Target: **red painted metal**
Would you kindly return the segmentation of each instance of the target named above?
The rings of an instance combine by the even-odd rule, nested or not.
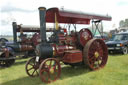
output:
[[[93,38],[93,36],[90,30],[86,28],[84,28],[80,30],[79,35],[79,40],[80,44],[84,47],[89,40]]]
[[[20,51],[29,51],[34,50],[34,47],[31,45],[20,45],[20,49],[19,47]]]
[[[51,8],[47,10],[46,15],[46,22],[50,22],[51,23],[55,22],[55,14],[56,12],[57,21],[60,23],[77,24],[90,24],[90,20],[92,19],[105,20],[109,20],[110,22],[111,18],[110,16],[99,15],[97,14],[92,14],[80,12],[73,11],[69,11],[62,9],[64,10],[61,10],[57,8]]]
[[[40,33],[36,33],[32,36],[31,41],[32,41],[34,46],[38,45],[41,41],[40,37]]]
[[[105,16],[92,14],[77,12],[62,10],[57,9],[59,8],[51,8],[47,10],[43,7],[41,7],[40,9],[39,7],[40,13],[40,18],[41,24],[40,22],[41,29],[41,37],[42,39],[41,44],[39,44],[38,39],[40,38],[39,35],[34,35],[32,39],[30,40],[34,41],[34,46],[36,46],[37,56],[39,56],[39,63],[37,67],[36,66],[32,66],[34,67],[29,69],[31,69],[37,70],[39,67],[39,75],[42,81],[46,83],[50,83],[50,82],[54,81],[60,77],[61,69],[60,65],[60,61],[64,62],[65,64],[74,65],[83,65],[83,64],[93,70],[96,70],[100,68],[104,67],[107,61],[108,56],[107,52],[107,48],[105,44],[102,40],[98,39],[93,39],[93,36],[90,30],[84,28],[82,29],[78,32],[75,30],[74,32],[72,31],[68,33],[67,34],[67,30],[65,28],[56,30],[54,30],[50,38],[49,36],[49,41],[46,40],[46,25],[45,27],[46,22],[51,23],[55,23],[55,16],[57,20],[56,21],[60,23],[77,24],[90,24],[90,20],[94,19],[99,21],[100,23],[100,20],[111,20],[111,17],[109,16]],[[27,71],[29,71],[29,70],[27,67],[27,65],[32,65],[28,63],[26,66]],[[28,75],[30,76],[32,75],[28,72]],[[77,28],[75,27],[77,26],[73,25],[75,29]],[[34,61],[35,63],[38,61]],[[46,17],[45,15],[46,12]],[[44,37],[43,35],[44,32]]]
[[[60,63],[57,59],[53,58],[48,58],[44,60],[41,64],[39,68],[39,75],[41,80],[46,83],[49,83],[54,81],[60,77],[61,71]]]
[[[76,47],[67,45],[56,45],[54,44],[52,45],[54,49],[53,52],[54,52],[54,56],[64,56],[62,55],[66,52],[64,51],[72,50],[76,49]]]
[[[85,65],[90,68],[90,69],[95,70],[99,69],[105,66],[107,62],[108,56],[107,46],[105,44],[103,40],[99,39],[93,39],[91,40],[85,45],[83,53],[84,61]]]
[[[82,62],[82,51],[78,50],[71,50],[69,51],[65,51],[65,53],[62,60],[64,63],[75,63]]]

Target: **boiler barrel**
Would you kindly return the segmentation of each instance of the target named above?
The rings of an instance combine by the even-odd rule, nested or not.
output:
[[[19,52],[30,51],[34,49],[32,45],[23,45],[17,44],[13,44],[8,46],[14,49],[13,50],[16,52]]]
[[[20,49],[19,47],[20,51],[30,51],[34,49],[32,45],[20,45]]]
[[[45,43],[41,43],[43,44],[39,44],[36,48],[36,51],[38,56],[45,59],[48,58],[59,56],[62,56],[63,55],[65,51],[77,49],[75,47],[66,45],[60,45]]]
[[[53,56],[53,50],[52,46],[48,43],[44,43],[37,45],[36,49],[37,53],[37,55],[41,57],[42,58],[47,59],[45,58],[49,58]]]

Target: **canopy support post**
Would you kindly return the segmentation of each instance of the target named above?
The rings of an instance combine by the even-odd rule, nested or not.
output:
[[[101,37],[103,38],[103,30],[102,21],[100,20],[95,20],[97,21],[92,21],[92,29],[93,35],[94,37],[96,35],[96,31],[98,31]],[[100,26],[101,29],[100,31],[99,27]],[[94,28],[95,25],[95,30]],[[100,25],[99,24],[100,24],[102,25]],[[93,27],[93,25],[94,25],[94,26]]]

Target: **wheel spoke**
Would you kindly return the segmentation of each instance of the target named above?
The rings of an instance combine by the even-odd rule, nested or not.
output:
[[[37,73],[38,68],[38,64],[35,63],[34,60],[35,62],[35,57],[31,58],[28,62],[27,60],[26,67],[26,72],[29,76],[34,77],[38,75],[38,71]],[[30,68],[30,66],[31,66],[31,67]],[[35,74],[35,72],[36,72],[36,73]]]
[[[48,73],[48,82],[52,81],[50,75],[51,75],[49,71]]]
[[[57,64],[55,64],[53,68],[53,69],[57,70],[56,69]]]
[[[96,58],[93,56],[90,58],[89,57],[89,61],[91,61]]]
[[[84,50],[83,54],[84,52],[84,59],[85,57],[84,61],[86,65],[87,63],[87,66],[93,70],[95,70],[105,66],[106,63],[108,58],[107,47],[104,42],[105,41],[103,41],[99,39],[93,39],[89,41],[88,41],[87,45],[85,45]]]
[[[90,61],[92,65],[94,65],[96,61],[96,58],[94,56],[93,60]]]
[[[29,65],[34,66],[34,65],[29,63]]]
[[[49,67],[49,65],[47,65],[46,61],[43,66],[44,68],[48,69]]]
[[[29,71],[35,68],[32,67],[26,70]]]
[[[52,73],[54,74],[52,74],[50,73],[49,77],[50,75],[50,80],[54,80],[53,81],[57,78],[57,72]]]
[[[49,73],[46,69],[42,69],[41,71],[40,69],[40,75],[41,79],[45,82],[49,82],[50,78]]]
[[[40,74],[39,75],[42,81],[46,83],[49,83],[56,80],[60,75],[60,67],[59,69],[60,65],[56,59],[52,58],[47,58],[49,59],[44,60],[41,64],[39,68],[40,73],[39,71]],[[48,65],[45,63],[50,63]],[[44,69],[43,67],[48,67]],[[57,69],[55,68],[58,67]],[[59,70],[59,71],[58,72],[58,70]],[[44,73],[45,73],[45,74],[44,75]],[[46,75],[47,75],[47,76],[46,77]]]
[[[32,74],[33,76],[36,70],[34,68],[34,70]]]
[[[98,65],[100,65],[99,59],[98,61]]]
[[[37,70],[36,71],[37,76],[39,74]]]
[[[49,68],[51,68],[52,62],[52,60],[50,60]]]

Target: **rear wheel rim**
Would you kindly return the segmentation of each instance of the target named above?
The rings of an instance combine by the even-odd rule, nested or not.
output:
[[[107,48],[104,42],[105,41],[103,41],[99,39],[94,39],[90,40],[87,44],[88,45],[85,45],[84,49],[83,53],[84,51],[83,55],[84,53],[84,62],[86,66],[93,70],[96,70],[101,68],[105,66],[107,62],[108,57],[108,53]]]

